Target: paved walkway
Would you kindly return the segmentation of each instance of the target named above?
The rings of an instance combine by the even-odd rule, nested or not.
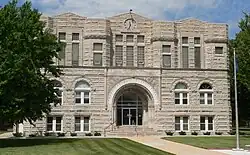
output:
[[[129,139],[143,144],[149,146],[177,155],[228,155],[228,154],[220,152],[208,150],[191,146],[183,144],[173,142],[161,139],[160,137],[131,137]]]
[[[225,153],[229,155],[250,155],[250,152],[246,150],[244,151],[240,151],[226,150],[213,150],[216,151]]]

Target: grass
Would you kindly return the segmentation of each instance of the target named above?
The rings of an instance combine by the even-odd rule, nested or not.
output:
[[[0,139],[0,154],[3,155],[45,155],[43,154],[50,155],[90,155],[88,154],[95,155],[118,155],[116,154],[123,155],[171,155],[170,153],[164,152],[144,145],[131,141],[127,139],[119,139],[113,138],[115,139],[89,138],[84,139]]]
[[[190,137],[186,136],[188,137],[166,137],[163,139],[176,142],[190,145],[202,148],[211,149],[230,149],[235,148],[236,144],[236,136],[214,136],[208,137],[210,136],[202,137]],[[240,136],[240,144],[241,148],[244,148],[245,145],[250,145],[250,136]]]

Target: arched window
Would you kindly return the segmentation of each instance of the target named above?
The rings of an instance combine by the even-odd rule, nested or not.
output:
[[[211,85],[207,83],[203,83],[203,85],[202,83],[199,89],[200,93],[200,104],[205,104],[205,105],[209,104],[213,104],[213,90]]]
[[[63,104],[63,87],[61,82],[57,80],[53,80],[52,82],[54,87],[55,90],[56,88],[56,94],[58,98],[60,104]]]
[[[90,86],[87,82],[83,81],[79,81],[79,83],[78,81],[75,87],[75,104],[89,104],[90,102]]]
[[[175,90],[175,104],[181,104],[179,105],[186,104],[190,104],[188,103],[189,101],[188,88],[186,84],[184,83],[178,83],[177,85],[176,83]]]

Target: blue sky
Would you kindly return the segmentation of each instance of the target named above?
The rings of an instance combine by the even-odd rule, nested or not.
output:
[[[177,20],[185,18],[192,17],[197,18],[204,21],[212,22],[227,23],[229,26],[229,34],[230,38],[234,38],[236,33],[239,31],[238,24],[239,20],[243,17],[243,11],[250,13],[250,0],[29,0],[32,1],[33,7],[38,9],[42,12],[48,15],[53,15],[58,14],[64,12],[72,12],[83,16],[94,17],[106,17],[126,12],[130,9],[134,9],[134,12],[153,19],[168,20]],[[9,0],[0,0],[0,5],[5,5]]]

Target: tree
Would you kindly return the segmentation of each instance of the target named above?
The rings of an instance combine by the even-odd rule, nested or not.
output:
[[[57,40],[56,36],[51,33],[51,30],[45,28],[45,23],[40,21],[41,14],[36,9],[32,9],[31,2],[26,1],[19,8],[17,5],[17,0],[13,0],[3,7],[0,11],[0,88],[0,116],[3,120],[14,123],[20,123],[24,121],[29,121],[31,124],[35,121],[43,117],[51,111],[51,103],[58,104],[58,99],[56,94],[57,90],[54,89],[53,84],[49,77],[50,76],[57,77],[61,75],[61,70],[57,67],[53,65],[53,59],[54,57],[58,58],[58,53],[60,50],[61,45]]]
[[[245,13],[244,12],[244,16],[239,23],[239,27],[241,30],[240,32],[236,34],[236,38],[234,40],[230,40],[229,43],[229,52],[230,64],[231,94],[231,100],[233,113],[233,119],[235,118],[234,115],[234,100],[235,102],[234,95],[234,67],[233,52],[235,47],[237,59],[238,66],[237,79],[238,101],[239,117],[240,125],[246,125],[246,121],[247,122],[249,123],[250,115],[250,18],[249,14]]]

